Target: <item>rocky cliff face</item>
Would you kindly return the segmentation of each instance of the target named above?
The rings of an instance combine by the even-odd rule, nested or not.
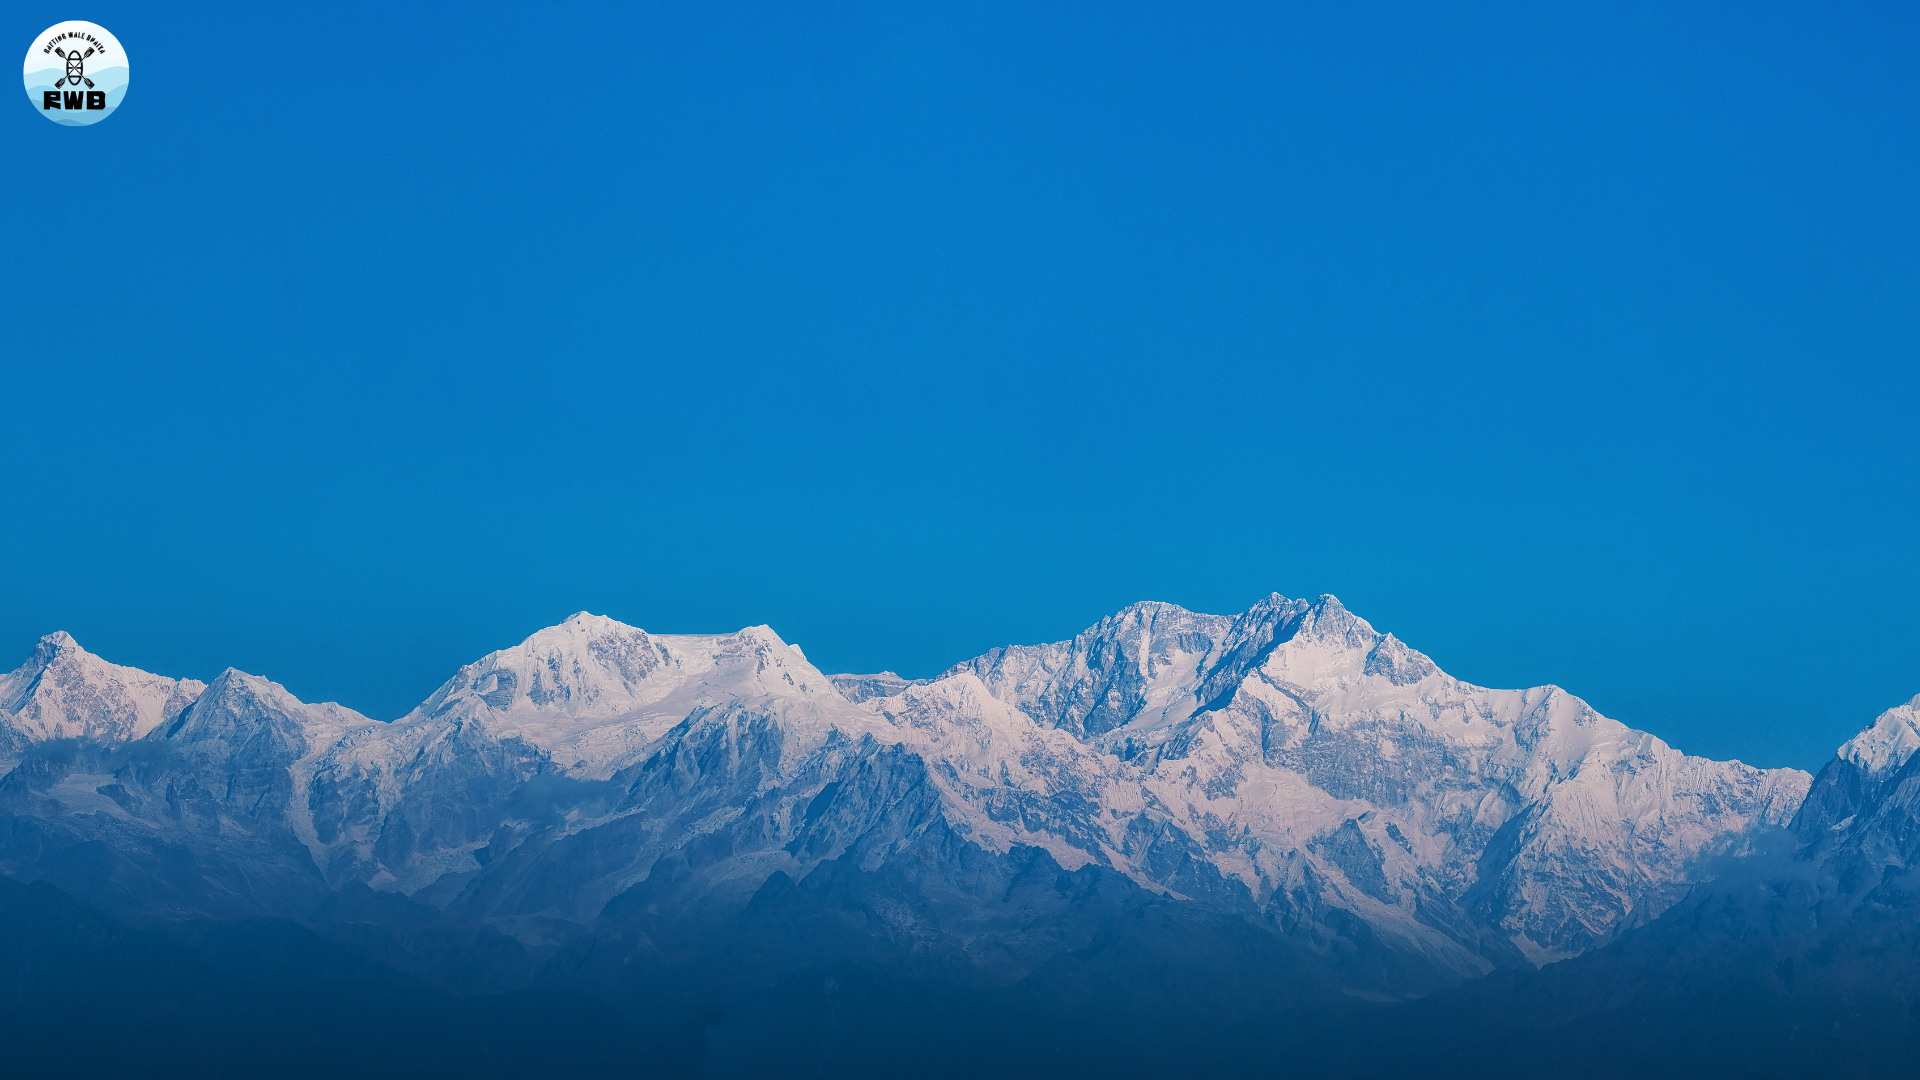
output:
[[[1238,919],[1323,957],[1351,956],[1368,993],[1416,992],[1491,970],[1578,954],[1659,913],[1700,878],[1705,860],[1745,835],[1792,819],[1810,782],[1806,774],[1693,758],[1598,714],[1561,689],[1493,690],[1464,684],[1327,597],[1305,602],[1274,596],[1236,617],[1197,614],[1166,604],[1135,604],[1068,642],[994,650],[930,680],[824,675],[765,626],[712,637],[656,635],[583,613],[466,667],[406,718],[381,724],[334,705],[305,705],[269,681],[230,671],[206,688],[105,665],[62,638],[1,685],[23,760],[0,784],[0,870],[20,878],[46,877],[122,912],[294,913],[352,886],[399,892],[463,920],[501,926],[530,943],[563,940],[604,919],[743,913],[770,883],[804,883],[824,866],[889,885],[872,918],[910,939],[1005,963],[1040,963],[1072,936],[1020,929],[1027,952],[978,943],[997,891],[1038,871],[1103,875],[1145,895]],[[84,733],[76,750],[53,750],[59,732]],[[909,886],[937,891],[910,904],[895,895]]]

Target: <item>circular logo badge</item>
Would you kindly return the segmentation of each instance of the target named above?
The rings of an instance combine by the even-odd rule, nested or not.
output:
[[[48,119],[68,127],[94,124],[110,115],[123,100],[129,81],[129,62],[119,42],[105,29],[88,21],[66,21],[51,27],[36,38],[25,59],[24,82],[31,105]]]

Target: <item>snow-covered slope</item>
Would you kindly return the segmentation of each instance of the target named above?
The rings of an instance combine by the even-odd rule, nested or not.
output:
[[[109,744],[140,737],[188,706],[207,686],[194,680],[177,680],[109,663],[83,649],[70,635],[60,631],[42,638],[24,665],[0,677],[0,754],[49,739],[83,738]]]

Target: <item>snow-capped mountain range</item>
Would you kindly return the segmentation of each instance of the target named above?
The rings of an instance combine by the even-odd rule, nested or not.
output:
[[[879,674],[827,676],[766,626],[720,635],[656,635],[584,612],[465,667],[405,718],[381,723],[334,704],[305,704],[269,680],[228,669],[208,685],[115,667],[55,633],[0,684],[0,743],[16,762],[0,782],[0,873],[51,880],[107,908],[150,917],[299,915],[346,886],[364,883],[540,943],[619,910],[737,912],[778,873],[798,882],[829,859],[872,870],[907,859],[937,862],[961,894],[996,861],[1044,855],[1066,872],[1095,866],[1169,899],[1235,915],[1330,954],[1364,945],[1423,971],[1411,990],[1581,954],[1656,916],[1688,891],[1718,854],[1796,818],[1812,777],[1695,757],[1604,716],[1556,686],[1502,691],[1465,684],[1326,596],[1310,601],[1273,596],[1236,616],[1204,615],[1159,602],[1132,605],[1067,642],[996,649],[926,681]],[[1854,787],[1884,784],[1920,744],[1912,707],[1851,742]]]

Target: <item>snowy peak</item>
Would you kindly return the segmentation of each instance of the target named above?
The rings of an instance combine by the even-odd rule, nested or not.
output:
[[[656,704],[689,689],[739,697],[833,693],[831,682],[768,627],[759,626],[724,635],[655,635],[602,616],[581,612],[554,626],[537,632],[518,645],[489,655],[465,667],[409,717],[441,715],[464,706],[502,714],[522,714],[587,721],[613,719]]]
[[[838,696],[830,680],[807,660],[797,647],[789,645],[770,628],[762,625],[723,635],[663,635],[657,638],[689,682],[697,679],[704,692],[720,693],[739,698],[762,696],[797,697]]]
[[[1853,764],[1869,777],[1879,779],[1902,767],[1920,745],[1920,695],[1902,705],[1888,710],[1837,750],[1836,758]]]
[[[411,715],[438,715],[463,706],[497,712],[518,711],[580,718],[609,717],[628,711],[656,695],[664,682],[654,678],[673,664],[665,649],[643,630],[580,611],[559,624],[536,632],[518,645],[488,655],[464,667]]]
[[[1223,638],[1218,656],[1212,659],[1196,693],[1208,709],[1219,707],[1231,696],[1234,687],[1262,665],[1277,647],[1297,636],[1303,623],[1312,612],[1313,605],[1303,600],[1290,600],[1275,592],[1234,619]]]
[[[199,681],[174,679],[110,663],[86,651],[68,633],[58,632],[42,637],[25,664],[0,678],[0,740],[21,744],[61,738],[85,738],[109,744],[141,737],[187,707],[207,686]]]
[[[846,673],[829,676],[830,680],[837,691],[850,702],[857,704],[878,698],[896,695],[910,687],[928,684],[932,680],[922,679],[907,679],[890,670],[867,674]]]
[[[1081,737],[1094,737],[1132,723],[1143,714],[1191,713],[1191,690],[1195,674],[1217,651],[1233,620],[1191,612],[1169,603],[1148,602],[1131,605],[1066,642],[999,648],[948,670],[939,677],[944,680],[964,673],[976,676],[996,698],[1015,706],[1043,727],[1059,727]]]
[[[1401,686],[1413,685],[1429,677],[1439,674],[1439,670],[1432,660],[1424,654],[1411,648],[1389,633],[1380,639],[1369,652],[1363,670],[1364,674],[1384,676],[1391,683]]]
[[[1236,617],[1196,613],[1166,602],[1132,604],[1066,642],[996,649],[946,671],[941,679],[971,672],[998,698],[1015,706],[1043,727],[1058,727],[1122,753],[1128,737],[1168,730],[1197,714],[1228,707],[1241,684],[1266,667],[1276,679],[1308,686],[1378,674],[1394,685],[1411,685],[1439,672],[1430,659],[1350,613],[1330,594],[1308,602],[1272,594]],[[874,695],[854,677],[840,677],[851,701]],[[871,690],[899,693],[876,683]]]
[[[778,698],[828,701],[846,707],[830,680],[768,627],[758,626],[722,635],[655,635],[606,617],[579,612],[555,626],[538,631],[516,646],[495,652],[463,668],[402,722],[475,720],[499,737],[517,736],[553,754],[558,764],[599,774],[634,760],[645,747],[698,707],[727,701]]]
[[[1210,667],[1198,693],[1212,708],[1226,704],[1235,686],[1263,669],[1289,683],[1312,687],[1380,674],[1396,685],[1410,685],[1440,672],[1429,658],[1350,612],[1333,595],[1323,595],[1312,601],[1289,600],[1275,593],[1237,618],[1223,645],[1223,655]]]
[[[1920,695],[1908,702],[1888,710],[1837,750],[1836,757],[1820,771],[1793,826],[1807,840],[1824,844],[1845,841],[1844,833],[1905,832],[1904,827],[1889,827],[1879,819],[1891,808],[1897,818],[1907,813],[1902,807],[1910,800],[1899,793],[1914,775],[1910,764],[1920,746]]]
[[[291,752],[294,758],[305,754],[310,746],[330,744],[348,728],[376,726],[374,721],[335,703],[308,704],[299,700],[284,687],[267,679],[228,668],[170,723],[155,730],[147,737],[180,748],[219,753],[246,748],[276,747]]]

